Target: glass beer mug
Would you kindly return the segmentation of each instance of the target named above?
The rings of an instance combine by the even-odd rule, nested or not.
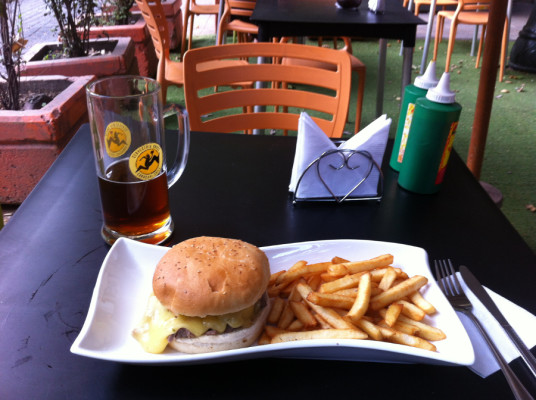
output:
[[[102,236],[107,243],[113,244],[120,236],[153,244],[163,243],[170,236],[174,228],[169,208],[168,189],[178,180],[186,165],[189,148],[189,125],[186,112],[176,109],[179,131],[177,155],[170,170],[166,169],[165,134],[160,84],[153,79],[137,76],[114,76],[96,80],[87,86],[88,109],[100,192],[103,216]]]

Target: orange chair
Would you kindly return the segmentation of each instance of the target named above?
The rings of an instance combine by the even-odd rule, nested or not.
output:
[[[288,130],[293,131],[297,130],[300,111],[307,111],[325,133],[331,137],[342,137],[349,105],[351,78],[351,66],[349,53],[332,49],[288,43],[238,43],[192,49],[185,54],[184,64],[185,82],[184,87],[186,106],[189,114],[191,130],[229,133],[257,129]],[[326,62],[334,65],[333,70],[295,65],[286,65],[279,63],[238,65],[231,67],[206,67],[207,62],[229,59],[240,59],[248,56],[253,60],[263,57],[270,59],[292,58]],[[203,89],[225,86],[243,79],[263,83],[268,87],[246,88],[234,89],[215,93],[209,90],[203,95]],[[265,107],[265,111],[251,109],[256,106]],[[282,82],[282,86],[272,86],[271,82]],[[286,108],[286,112],[276,111],[278,107]]]
[[[340,50],[347,52],[350,56],[352,71],[356,72],[358,76],[358,84],[356,106],[354,133],[360,132],[359,131],[362,113],[366,73],[366,67],[364,63],[352,54],[352,44],[350,38],[346,37],[343,37],[344,47]],[[335,65],[324,61],[315,61],[303,59],[286,58],[282,60],[282,64],[309,66],[317,68],[322,68],[331,70],[335,69]],[[281,42],[288,42],[289,38],[281,38]],[[334,48],[337,48],[336,44],[338,38],[333,38],[334,42]],[[326,38],[319,38],[319,44]]]
[[[224,44],[224,38],[228,31],[233,31],[237,32],[238,38],[238,42],[247,42],[249,36],[258,34],[258,26],[248,21],[252,14],[256,4],[256,0],[225,0],[224,10],[219,21],[217,43],[220,44]]]
[[[217,32],[219,8],[219,0],[215,0],[215,4],[197,4],[197,0],[186,0],[186,4],[184,8],[184,17],[182,31],[181,57],[181,61],[186,51],[191,47],[194,23],[195,16],[204,15],[213,15],[215,18],[215,32]],[[186,40],[187,29],[189,25],[188,42],[187,44]]]
[[[451,6],[457,6],[459,1],[455,0],[437,0],[436,3],[436,11],[440,6],[444,11],[446,7]],[[431,0],[414,0],[414,13],[417,17],[419,15],[421,6],[426,5],[430,6],[431,4]],[[403,7],[407,7],[406,1]]]
[[[156,79],[160,84],[163,104],[166,103],[168,85],[184,86],[183,62],[175,61],[170,59],[169,38],[166,20],[163,8],[160,0],[135,0],[139,8],[146,23],[152,39],[158,60],[157,73]],[[223,61],[224,65],[229,66],[243,64],[247,64],[247,61],[235,60]],[[245,82],[241,80],[236,85],[247,87],[252,86],[252,82]],[[207,64],[207,67],[211,67],[222,62],[216,62],[211,64]]]
[[[489,11],[489,6],[492,0],[459,0],[456,11],[439,11],[437,14],[436,34],[434,44],[433,61],[437,60],[438,47],[442,37],[444,24],[446,19],[451,21],[447,51],[445,71],[448,72],[450,69],[450,62],[456,36],[457,28],[459,24],[473,25],[477,25],[482,27],[475,68],[479,68],[486,28],[488,23]],[[504,56],[501,56],[501,67],[500,79],[502,82],[502,76],[504,69]],[[503,40],[501,52],[504,55],[506,45],[506,41]],[[504,36],[507,33],[508,21],[506,20],[504,31]]]

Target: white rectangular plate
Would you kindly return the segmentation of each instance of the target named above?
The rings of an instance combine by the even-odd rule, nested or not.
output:
[[[170,349],[161,354],[146,353],[130,333],[142,317],[151,288],[155,266],[168,248],[144,244],[126,239],[119,239],[110,250],[102,265],[95,287],[86,319],[81,331],[70,349],[72,353],[92,358],[138,364],[184,364],[209,363],[265,357],[281,357],[403,363],[418,363],[448,365],[471,365],[474,361],[474,352],[469,338],[455,312],[439,289],[430,271],[426,252],[422,248],[387,242],[356,240],[335,240],[306,242],[273,246],[263,248],[269,259],[272,272],[287,269],[299,260],[306,260],[311,263],[329,260],[335,256],[353,260],[362,260],[389,253],[395,257],[393,266],[401,268],[411,276],[419,274],[428,277],[429,282],[422,290],[423,294],[439,310],[434,316],[425,318],[427,322],[442,329],[447,335],[446,340],[435,342],[437,353],[397,344],[367,340],[312,340],[259,346],[255,345],[247,348],[204,354],[186,354]]]

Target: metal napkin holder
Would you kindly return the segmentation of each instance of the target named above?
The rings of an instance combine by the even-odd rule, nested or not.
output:
[[[381,168],[368,151],[348,149],[333,149],[324,152],[318,157],[310,163],[300,176],[293,194],[293,204],[304,202],[335,202],[339,204],[343,202],[352,201],[377,200],[381,200],[383,193],[383,174]],[[341,164],[337,166],[329,163],[330,167],[336,170],[340,170],[343,168],[354,170],[363,166],[360,164],[353,167],[349,165],[350,159],[356,154],[362,155],[365,159],[369,160],[367,173],[363,174],[363,178],[355,185],[343,196],[337,196],[329,185],[325,181],[320,170],[320,164],[323,159],[336,153],[340,154],[341,158]],[[316,168],[316,173],[321,182],[331,195],[331,197],[318,197],[313,198],[299,197],[297,195],[299,187],[306,173],[312,168]],[[351,196],[351,194],[361,186],[370,176],[374,169],[379,170],[379,176],[377,188],[377,195],[373,196]]]

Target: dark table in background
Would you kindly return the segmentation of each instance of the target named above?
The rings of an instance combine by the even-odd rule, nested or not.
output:
[[[0,234],[0,399],[200,399],[215,398],[250,399],[389,398],[436,399],[512,399],[508,386],[499,372],[484,380],[463,367],[453,367],[305,360],[263,359],[211,365],[160,367],[126,365],[72,355],[69,350],[84,321],[100,266],[109,249],[100,238],[101,212],[89,131],[85,124]],[[170,191],[171,209],[177,228],[171,243],[200,235],[210,235],[244,239],[259,246],[323,239],[368,239],[397,242],[423,247],[431,259],[449,257],[470,267],[486,286],[536,314],[534,287],[536,279],[536,256],[491,201],[457,155],[453,155],[442,190],[438,195],[422,196],[408,193],[397,186],[395,173],[385,166],[385,194],[381,203],[321,204],[292,206],[287,193],[295,144],[295,138],[194,133],[192,137],[190,159],[184,175]]]
[[[403,56],[401,90],[402,94],[407,84],[411,83],[411,73],[417,26],[425,22],[403,7],[401,0],[386,0],[386,11],[382,14],[376,14],[368,10],[368,0],[363,0],[358,10],[347,10],[336,7],[335,0],[258,0],[250,20],[259,27],[259,41],[269,41],[272,37],[295,36],[342,36],[380,39],[376,112],[377,116],[382,115],[385,69],[386,39],[395,39],[403,41]]]

